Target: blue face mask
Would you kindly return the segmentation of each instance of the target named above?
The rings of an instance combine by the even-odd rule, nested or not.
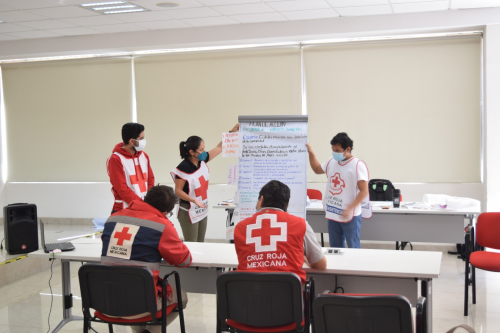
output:
[[[197,158],[198,158],[199,161],[205,161],[207,157],[208,153],[206,152],[202,152],[204,153],[200,153]]]
[[[344,153],[346,152],[339,153],[333,152],[332,153],[333,159],[337,161],[341,161],[345,159]]]

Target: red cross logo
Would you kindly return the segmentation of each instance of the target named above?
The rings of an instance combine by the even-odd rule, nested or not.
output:
[[[334,195],[337,195],[343,192],[343,188],[345,188],[345,184],[344,180],[342,180],[339,173],[335,173],[330,179],[330,193]]]
[[[281,235],[281,228],[275,228],[271,227],[271,220],[269,219],[263,219],[262,222],[262,227],[259,229],[254,229],[252,235],[250,236],[255,237],[261,237],[261,245],[271,245],[271,236],[274,235]]]
[[[124,241],[126,240],[130,240],[133,234],[129,233],[131,234],[128,233],[129,229],[129,227],[124,227],[121,232],[115,232],[114,238],[118,239],[117,244],[118,245],[122,246]]]
[[[277,222],[277,214],[264,214],[257,216],[256,223],[247,225],[247,236],[246,244],[255,244],[255,252],[260,252],[277,251],[277,241],[287,241],[287,222]]]
[[[142,193],[147,191],[146,182],[147,174],[142,172],[139,166],[140,165],[135,165],[135,167],[136,175],[130,175],[130,181],[132,185],[139,185],[140,192]]]
[[[207,193],[209,181],[205,180],[205,178],[202,174],[202,176],[198,178],[198,179],[200,183],[200,187],[199,187],[195,189],[195,193],[196,197],[201,197],[203,201],[207,199]]]

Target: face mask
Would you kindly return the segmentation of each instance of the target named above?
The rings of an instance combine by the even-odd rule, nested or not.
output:
[[[199,161],[205,161],[207,157],[208,153],[206,152],[202,152],[204,153],[200,153],[197,158],[198,158]]]
[[[333,159],[337,161],[340,161],[344,160],[345,156],[344,157],[345,151],[342,153],[340,153],[332,152]]]
[[[146,144],[146,139],[141,139],[143,140],[134,140],[137,141],[139,143],[138,146],[134,146],[134,147],[136,151],[141,151],[145,148]]]

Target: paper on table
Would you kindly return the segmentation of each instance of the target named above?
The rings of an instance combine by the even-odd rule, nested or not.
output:
[[[393,202],[391,201],[372,201],[370,202],[372,206],[373,207],[393,207]]]
[[[240,138],[239,132],[235,132],[233,133],[223,133],[222,136],[222,154],[224,158],[229,157],[241,157]]]

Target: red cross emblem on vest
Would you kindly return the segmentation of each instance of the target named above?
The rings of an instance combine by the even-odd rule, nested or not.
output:
[[[125,240],[130,240],[133,234],[129,233],[128,232],[130,228],[129,227],[125,227],[119,232],[115,232],[114,238],[118,239],[116,244],[122,246]]]
[[[333,195],[337,195],[343,192],[343,188],[345,188],[345,184],[344,180],[342,180],[339,173],[335,173],[330,179],[330,193]]]
[[[202,176],[198,178],[198,179],[200,183],[200,187],[196,188],[195,189],[195,193],[196,197],[201,197],[202,199],[202,201],[207,199],[207,193],[209,181],[207,181],[203,175]]]
[[[135,175],[131,175],[129,176],[131,184],[134,185],[138,185],[141,193],[146,192],[147,190],[147,185],[146,187],[147,179],[147,173],[143,173],[139,165],[135,164],[134,160],[136,174]]]
[[[255,252],[260,252],[277,251],[277,242],[282,241],[287,242],[287,222],[277,222],[277,214],[263,214],[258,216],[257,216],[255,224],[251,224],[247,225],[246,242],[248,244],[255,244]]]

